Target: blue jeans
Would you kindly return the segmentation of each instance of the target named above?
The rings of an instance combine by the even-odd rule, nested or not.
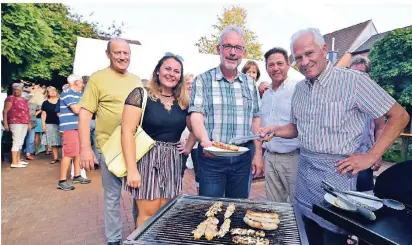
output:
[[[195,177],[195,184],[198,189],[199,186],[199,180],[198,167],[199,169],[198,164],[198,153],[197,148],[191,150],[191,156],[193,164]]]
[[[249,194],[249,189],[251,165],[253,156],[253,142],[247,144],[247,147],[251,150],[237,157],[217,157],[209,158],[204,155],[203,148],[199,144],[198,151],[198,157],[199,191],[199,195],[203,196],[216,197],[241,198],[248,198]]]
[[[251,165],[249,178],[248,187],[248,196],[250,195],[251,187],[252,182],[253,180],[252,165]],[[255,149],[254,144],[252,144],[252,149],[251,147],[250,151],[252,155],[252,162],[253,160]],[[263,155],[263,152],[262,153]]]
[[[36,130],[32,129],[28,131],[27,132],[25,139],[25,153],[28,153],[33,154],[35,151],[35,147],[34,143],[35,137],[35,131]]]
[[[95,120],[91,120],[90,128],[91,142],[93,151],[96,157],[100,154],[98,152],[97,149],[96,137],[95,130]]]

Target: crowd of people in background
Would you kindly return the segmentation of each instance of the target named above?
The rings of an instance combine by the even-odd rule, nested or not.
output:
[[[284,48],[276,47],[267,51],[264,56],[266,71],[272,81],[257,82],[262,74],[256,61],[248,61],[239,72],[239,66],[246,51],[245,33],[238,26],[229,26],[221,32],[217,47],[221,64],[197,76],[184,72],[184,57],[168,52],[158,60],[150,80],[142,79],[128,71],[131,56],[129,44],[124,39],[113,39],[108,42],[106,53],[111,65],[92,74],[90,78],[70,75],[60,95],[56,88],[51,86],[45,88],[35,84],[27,91],[21,83],[13,83],[13,94],[7,97],[3,114],[4,129],[13,133],[11,168],[26,168],[29,162],[21,160],[22,145],[26,141],[25,154],[26,160],[33,160],[43,144],[52,156],[50,164],[61,162],[61,169],[57,188],[68,191],[76,189],[66,180],[71,162],[74,168],[72,183],[87,184],[91,181],[81,174],[81,169],[90,170],[100,167],[104,196],[104,210],[105,232],[109,244],[120,244],[122,237],[122,221],[120,213],[120,200],[122,187],[133,196],[133,215],[137,226],[141,225],[167,202],[181,192],[184,173],[187,166],[194,167],[196,185],[199,195],[214,197],[248,198],[253,177],[265,176],[266,195],[269,200],[279,202],[294,202],[300,208],[310,244],[343,244],[348,236],[340,229],[311,212],[311,207],[322,200],[324,193],[320,185],[321,180],[326,179],[343,190],[370,190],[373,186],[373,171],[382,166],[381,157],[406,125],[409,119],[405,110],[368,76],[371,65],[367,58],[355,57],[349,69],[334,67],[327,59],[327,47],[319,30],[310,28],[296,32],[292,37],[290,48],[299,70],[306,78],[302,81],[293,80],[287,75],[291,68],[288,53]],[[122,126],[122,145],[127,168],[127,177],[119,178],[108,170],[101,149],[120,122]],[[260,140],[237,142],[250,150],[238,157],[217,157],[203,150],[212,145],[212,140],[227,143],[234,138],[261,134]],[[136,163],[134,134],[143,114],[142,128],[156,142],[154,147]],[[146,109],[142,110],[144,94],[147,94]],[[59,149],[62,145],[62,155],[60,161]]]
[[[42,152],[51,156],[50,164],[58,163],[62,160],[62,169],[59,182],[57,188],[64,190],[74,190],[75,188],[67,183],[66,179],[70,165],[73,161],[74,175],[71,176],[73,183],[79,183],[86,184],[91,181],[80,175],[79,158],[79,151],[76,152],[76,146],[71,144],[76,137],[67,137],[66,129],[76,129],[77,119],[79,108],[74,99],[80,99],[83,89],[83,78],[71,74],[67,79],[67,83],[61,88],[62,94],[54,86],[42,87],[38,84],[29,84],[25,82],[12,83],[12,94],[6,98],[3,113],[3,120],[2,131],[10,131],[12,136],[12,157],[11,168],[25,168],[29,165],[29,161],[34,160]],[[94,127],[92,127],[92,138],[95,138],[94,133]],[[21,152],[25,158],[22,161]],[[76,93],[77,97],[72,94]],[[62,150],[60,154],[60,147]]]

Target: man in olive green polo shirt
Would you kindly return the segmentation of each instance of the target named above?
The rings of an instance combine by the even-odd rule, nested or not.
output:
[[[110,66],[93,74],[89,80],[80,103],[81,109],[79,113],[79,129],[81,166],[88,170],[93,169],[96,157],[100,157],[102,173],[102,182],[104,190],[104,210],[105,232],[109,245],[119,245],[122,239],[122,220],[120,212],[120,203],[122,180],[109,172],[101,154],[101,149],[112,133],[121,121],[124,103],[125,99],[134,88],[142,85],[139,77],[127,71],[130,63],[130,48],[127,42],[122,39],[111,39],[108,44],[106,54],[110,61]],[[95,131],[96,135],[97,147],[100,156],[96,156],[91,148],[90,135],[90,122],[94,113],[96,113],[96,127]]]

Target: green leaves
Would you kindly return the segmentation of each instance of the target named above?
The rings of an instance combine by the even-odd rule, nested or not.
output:
[[[108,31],[100,30],[96,22],[89,23],[81,19],[83,17],[71,12],[69,8],[62,4],[37,3],[33,4],[1,4],[2,24],[1,43],[2,61],[6,63],[2,67],[2,84],[9,83],[13,80],[19,80],[54,81],[62,76],[67,76],[71,73],[75,52],[77,36],[92,38],[119,36],[122,32],[123,24],[119,26],[114,22]]]
[[[8,62],[16,64],[22,64],[27,61],[28,58],[34,57],[38,57],[41,50],[40,46],[44,43],[45,36],[50,33],[50,29],[41,21],[37,22],[35,18],[40,18],[40,12],[31,4],[2,4],[2,55],[6,56]]]
[[[240,7],[233,6],[228,9],[224,8],[223,16],[219,17],[218,15],[218,20],[217,24],[213,25],[213,29],[215,29],[215,33],[211,35],[211,38],[209,39],[205,36],[201,37],[198,42],[194,45],[197,46],[200,53],[217,54],[216,46],[218,45],[218,39],[222,30],[229,25],[236,25],[243,29],[245,33],[246,39],[246,49],[245,58],[250,59],[258,60],[262,60],[263,56],[261,50],[262,45],[257,41],[258,37],[252,31],[247,28],[246,23],[247,14],[246,10]]]
[[[373,46],[370,54],[369,55],[372,65],[371,77],[376,81],[390,94],[403,106],[407,109],[410,114],[412,113],[412,28],[408,28],[406,29],[399,29],[392,31],[382,39],[377,41]]]

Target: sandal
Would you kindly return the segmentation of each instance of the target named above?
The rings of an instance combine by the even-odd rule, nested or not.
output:
[[[28,154],[30,155],[26,155],[25,158],[27,160],[35,160],[35,159],[32,155]]]
[[[50,163],[50,164],[54,164],[59,162],[59,159],[54,159],[56,160],[52,160]]]
[[[45,155],[51,155],[52,154],[51,151],[46,151]]]

